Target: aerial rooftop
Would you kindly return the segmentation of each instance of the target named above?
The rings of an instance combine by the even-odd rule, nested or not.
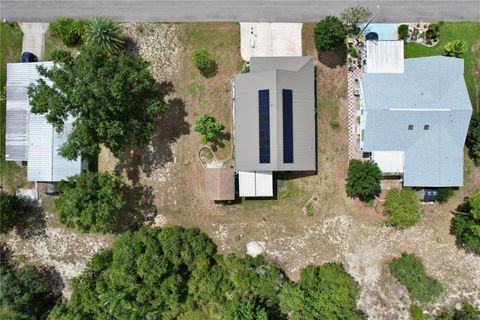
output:
[[[312,57],[252,57],[250,61],[250,73],[240,74],[235,77],[234,84],[235,95],[234,110],[235,170],[250,171],[312,171],[316,169],[315,146],[315,109],[314,86],[314,69]]]
[[[362,77],[363,90],[366,107],[366,125],[364,135],[363,150],[367,152],[380,151],[404,151],[404,186],[433,187],[463,186],[463,149],[472,109],[463,75],[464,59],[436,56],[434,57],[406,59],[403,73],[365,73]]]

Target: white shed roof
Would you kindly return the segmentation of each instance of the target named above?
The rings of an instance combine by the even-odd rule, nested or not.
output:
[[[273,175],[271,171],[239,171],[239,197],[273,197]]]
[[[404,73],[404,44],[403,40],[393,41],[378,41],[368,40],[366,45],[367,67],[366,69],[368,73]]]
[[[378,167],[379,167],[383,174],[389,175],[400,175],[404,173],[404,151],[374,151],[371,156],[371,160],[377,163]]]

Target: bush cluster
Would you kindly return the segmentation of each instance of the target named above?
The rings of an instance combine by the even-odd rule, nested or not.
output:
[[[208,75],[213,72],[214,67],[215,69],[216,63],[214,58],[207,50],[203,49],[197,49],[199,50],[194,50],[192,56],[192,62],[195,67],[204,75]]]
[[[409,29],[408,25],[402,24],[398,27],[398,29],[397,31],[399,39],[402,40],[408,37]]]
[[[70,18],[62,17],[49,24],[49,31],[51,36],[58,39],[62,40],[65,45],[75,45],[80,43],[84,34],[84,30],[85,20],[75,20]]]
[[[435,301],[444,291],[443,287],[439,281],[431,277],[426,272],[422,260],[413,254],[402,253],[401,257],[393,259],[390,264],[390,270],[400,283],[405,286],[408,290],[412,299],[421,303],[430,303]]]
[[[388,191],[385,202],[385,211],[390,215],[387,219],[387,223],[399,229],[404,229],[414,225],[421,219],[422,212],[418,198],[415,191],[409,188],[397,189],[396,188]]]
[[[314,32],[314,39],[316,48],[323,51],[330,51],[344,44],[347,33],[347,30],[342,21],[336,17],[332,16],[328,16],[315,25]]]
[[[373,199],[380,193],[381,189],[380,183],[383,177],[382,173],[376,163],[371,161],[362,161],[354,159],[349,161],[349,165],[346,184],[346,191],[348,196],[353,197],[357,197],[364,201],[368,201]]]
[[[451,227],[451,232],[456,235],[457,239],[475,252],[480,252],[480,189],[477,189],[467,202],[463,206],[464,212],[458,212],[452,220]]]

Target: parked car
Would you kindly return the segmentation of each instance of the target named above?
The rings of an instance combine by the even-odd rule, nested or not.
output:
[[[37,56],[30,52],[24,52],[22,55],[22,62],[25,63],[34,62],[38,62],[38,60]]]

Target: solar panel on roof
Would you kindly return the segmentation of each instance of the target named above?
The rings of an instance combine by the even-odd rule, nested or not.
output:
[[[283,97],[282,103],[283,107],[283,159],[284,163],[293,163],[293,103],[292,105],[293,97],[293,91],[288,89],[283,89],[282,95]]]
[[[259,162],[262,163],[270,163],[270,133],[269,110],[269,89],[265,90],[259,90],[259,153],[260,157]]]

